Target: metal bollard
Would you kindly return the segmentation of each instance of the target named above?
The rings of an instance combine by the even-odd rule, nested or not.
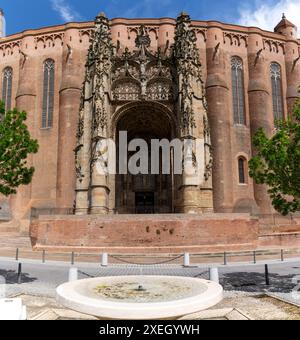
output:
[[[43,250],[42,257],[42,263],[45,263],[46,259],[46,254],[45,250]]]
[[[17,283],[20,284],[22,283],[22,265],[20,262],[18,265]]]
[[[16,251],[16,261],[20,260],[19,259],[19,248],[17,248]]]
[[[226,267],[227,263],[227,254],[228,253],[224,252],[224,264]]]
[[[75,263],[75,254],[73,251],[71,254],[71,265],[73,266]]]
[[[67,281],[71,282],[79,280],[78,279],[78,269],[75,267],[71,267],[69,270],[69,280]]]
[[[107,267],[108,265],[108,253],[103,253],[102,256],[101,266],[103,267]]]
[[[257,262],[256,255],[256,251],[254,251],[253,254],[253,261],[255,265]]]
[[[210,281],[214,282],[219,284],[219,272],[217,267],[212,267],[211,269],[210,267],[209,273],[209,277]]]
[[[281,261],[284,262],[284,250],[281,250]]]
[[[184,253],[184,267],[189,267],[190,265],[190,254],[188,253]]]
[[[267,263],[265,266],[265,277],[266,285],[269,286],[270,286],[269,271]]]

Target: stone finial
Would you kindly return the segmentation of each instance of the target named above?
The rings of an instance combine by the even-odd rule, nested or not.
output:
[[[178,17],[177,20],[178,23],[190,23],[191,21],[191,19],[188,13],[184,11],[182,11]]]
[[[107,17],[105,13],[105,12],[102,11],[98,14],[98,17],[108,18]]]
[[[282,15],[282,19],[285,20],[286,18],[286,16],[284,12]]]
[[[109,20],[104,12],[102,12],[104,11],[100,12],[97,16],[95,20],[96,24],[104,24],[108,25]]]

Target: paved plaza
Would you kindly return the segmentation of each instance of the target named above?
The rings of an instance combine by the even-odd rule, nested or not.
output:
[[[186,317],[196,319],[221,319],[225,320],[240,319],[300,319],[300,294],[296,293],[298,279],[300,272],[300,261],[286,263],[275,263],[269,265],[269,274],[270,286],[266,285],[264,264],[260,263],[256,265],[233,265],[219,267],[220,281],[225,290],[225,297],[222,302],[206,313],[202,313]],[[91,317],[72,312],[58,305],[55,300],[55,288],[68,280],[70,264],[61,262],[48,262],[44,264],[34,260],[22,260],[22,269],[21,284],[18,284],[17,270],[19,262],[4,258],[0,258],[0,276],[5,277],[7,282],[6,289],[7,296],[21,296],[28,309],[30,319],[91,319]],[[157,275],[195,277],[209,279],[209,268],[205,266],[196,266],[185,268],[179,265],[164,265],[148,266],[126,265],[112,265],[104,268],[99,265],[78,263],[79,277],[80,279],[98,276],[143,275]]]

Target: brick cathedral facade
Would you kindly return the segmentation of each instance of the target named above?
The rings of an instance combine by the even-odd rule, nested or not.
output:
[[[259,28],[231,25],[213,21],[192,21],[184,12],[176,19],[108,19],[101,12],[96,19],[96,23],[70,23],[60,26],[30,30],[0,39],[0,67],[1,77],[0,90],[7,109],[15,106],[28,112],[28,125],[33,137],[39,139],[40,151],[28,160],[36,169],[32,184],[20,189],[18,194],[7,199],[1,196],[0,220],[12,221],[23,232],[28,231],[31,216],[38,212],[57,214],[75,211],[78,215],[93,214],[100,215],[148,213],[164,214],[175,213],[233,213],[272,214],[273,210],[265,187],[256,185],[248,175],[247,163],[253,154],[252,138],[256,130],[262,127],[272,134],[275,119],[288,117],[298,96],[300,81],[300,42],[297,38],[297,28],[284,17],[272,33]],[[175,178],[159,175],[153,178],[140,178],[132,176],[97,176],[91,169],[91,151],[96,138],[111,138],[117,140],[117,132],[125,129],[131,137],[182,138],[187,135],[203,140],[203,173],[196,179]],[[95,133],[95,116],[98,129]]]

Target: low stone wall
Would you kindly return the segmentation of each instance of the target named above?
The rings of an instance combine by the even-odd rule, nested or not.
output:
[[[259,234],[259,220],[247,214],[205,214],[203,215],[128,215],[106,216],[42,216],[32,222],[30,230],[31,238],[34,249],[52,251],[98,252],[123,253],[181,253],[186,251],[193,252],[215,252],[224,251],[251,250],[256,248]]]
[[[280,233],[277,233],[267,234],[259,236],[258,245],[259,249],[296,249],[296,248],[300,249],[300,232],[284,232]]]
[[[300,248],[300,219],[299,214],[292,215],[288,216],[282,216],[278,214],[273,215],[265,216],[260,216],[260,227],[258,243],[258,249],[292,249]]]

